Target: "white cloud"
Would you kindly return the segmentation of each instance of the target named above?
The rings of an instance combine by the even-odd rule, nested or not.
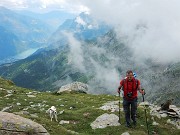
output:
[[[68,63],[73,65],[76,69],[78,69],[83,72],[85,72],[85,67],[83,63],[84,63],[83,52],[81,45],[82,47],[82,45],[73,35],[72,33],[64,32],[64,35],[67,37],[69,44],[68,44],[70,48],[70,52],[68,56]]]
[[[28,7],[27,2],[26,0],[1,0],[0,2],[0,6],[4,6],[4,7],[12,9],[11,8],[19,7],[17,8],[19,9],[23,9]]]
[[[129,46],[130,46],[134,53],[134,56],[139,60],[144,60],[147,58],[153,58],[155,61],[164,63],[169,62],[176,62],[180,60],[180,52],[179,54],[180,46],[180,7],[179,9],[180,1],[178,0],[120,0],[100,0],[96,1],[88,0],[84,1],[82,0],[82,3],[87,6],[90,10],[92,15],[98,19],[102,20],[114,26],[119,37],[122,40]]]
[[[1,0],[0,2],[0,6],[3,6],[7,8],[14,9],[18,10],[25,9],[37,12],[45,12],[53,10],[65,10],[65,11],[77,14],[77,13],[89,11],[89,9],[85,6],[81,4],[79,0],[47,0]]]

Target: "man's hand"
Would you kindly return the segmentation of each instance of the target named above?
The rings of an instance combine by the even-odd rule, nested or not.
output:
[[[120,89],[118,87],[117,91],[120,95]]]
[[[120,95],[120,91],[122,87],[122,86],[120,85],[117,90],[117,91]]]
[[[142,89],[138,91],[143,95],[145,95],[145,91]]]

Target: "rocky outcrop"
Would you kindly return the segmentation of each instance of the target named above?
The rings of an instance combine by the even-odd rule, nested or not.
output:
[[[168,124],[172,124],[173,125],[178,129],[180,129],[180,119],[176,119],[174,120],[168,119],[167,122]]]
[[[21,117],[21,116],[10,113],[4,112],[0,112],[0,134],[3,135],[49,135],[49,134],[45,128],[41,125],[29,119]]]
[[[88,89],[88,85],[80,82],[73,82],[75,83],[68,84],[64,86],[61,87],[57,93],[66,92],[64,91],[68,92],[75,91],[85,93],[87,93]]]
[[[162,106],[160,107],[156,105],[148,103],[149,102],[143,102],[138,105],[140,106],[145,106],[149,108],[150,110],[150,115],[154,117],[154,116],[160,118],[158,119],[164,118],[168,116],[172,119],[168,119],[167,123],[170,124],[174,125],[177,129],[180,129],[180,108],[177,107],[174,105],[167,104],[169,105],[164,104],[163,107]],[[158,125],[154,120],[153,125]],[[164,105],[165,105],[166,105],[165,108]]]
[[[102,115],[98,117],[97,117],[95,121],[91,123],[92,130],[93,129],[102,128],[106,128],[108,126],[118,126],[121,124],[118,122],[119,118],[117,115],[113,114],[108,114],[106,113]]]

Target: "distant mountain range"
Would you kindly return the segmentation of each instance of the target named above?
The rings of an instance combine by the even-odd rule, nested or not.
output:
[[[1,46],[0,53],[0,64],[2,60],[8,59],[13,56],[18,55],[18,54],[33,48],[37,48],[45,46],[45,44],[51,32],[51,30],[49,26],[40,20],[33,18],[27,16],[21,15],[3,7],[0,7],[0,26],[1,30],[0,35],[0,48]]]
[[[88,51],[86,47],[91,46],[91,42],[95,42],[99,37],[103,37],[110,31],[110,27],[109,27],[103,23],[99,24],[93,20],[88,14],[82,13],[73,19],[69,19],[59,26],[59,28],[53,33],[51,37],[47,43],[49,45],[47,48],[41,49],[36,52],[31,56],[23,60],[17,61],[19,62],[12,63],[12,67],[7,64],[1,66],[3,69],[1,73],[2,77],[7,75],[15,81],[19,86],[23,85],[24,87],[33,88],[37,88],[40,90],[45,90],[45,88],[50,89],[54,89],[61,85],[61,84],[65,84],[70,81],[67,79],[70,78],[70,80],[74,80],[86,82],[89,80],[87,75],[78,70],[78,68],[74,68],[74,65],[68,64],[69,58],[70,49],[68,36],[63,33],[65,32],[73,34],[75,39],[84,42],[84,50]],[[63,80],[60,85],[55,83],[59,80]],[[14,72],[16,74],[12,75],[10,72]],[[85,64],[91,66],[86,62],[84,62],[88,64]],[[92,51],[92,55],[94,55],[93,53]],[[90,76],[92,75],[90,72]],[[25,65],[22,67],[20,66]],[[8,74],[5,73],[9,72]],[[30,62],[33,61],[33,63]],[[26,74],[23,73],[26,72]]]
[[[45,13],[37,13],[29,11],[18,10],[17,12],[16,10],[17,13],[25,16],[29,16],[29,17],[38,19],[44,22],[49,25],[50,28],[51,26],[51,30],[54,31],[63,23],[64,23],[65,20],[74,18],[75,16],[75,14],[70,13],[62,11],[57,11],[59,10],[53,11],[52,11]]]

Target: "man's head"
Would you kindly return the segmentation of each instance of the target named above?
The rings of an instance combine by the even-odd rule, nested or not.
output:
[[[132,80],[134,76],[132,71],[130,70],[129,69],[126,73],[127,78],[130,82]]]

